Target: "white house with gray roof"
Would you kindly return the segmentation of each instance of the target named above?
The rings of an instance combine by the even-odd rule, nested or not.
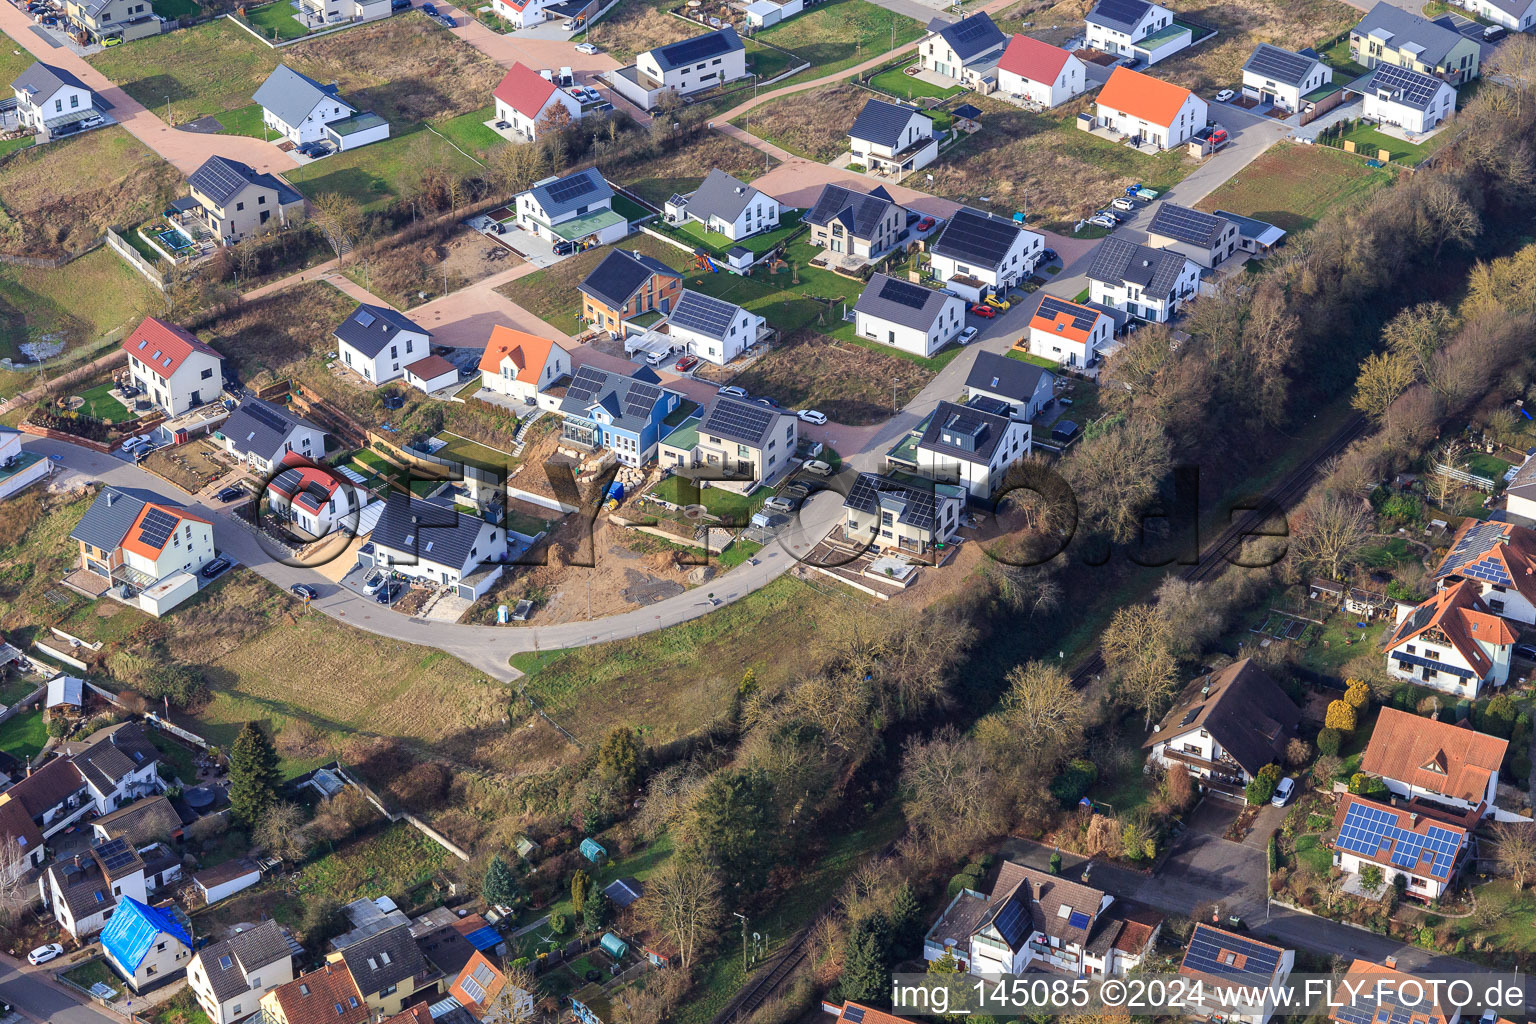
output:
[[[361,112],[338,96],[339,87],[335,83],[324,85],[281,63],[256,91],[252,99],[263,108],[264,125],[297,147],[320,141],[330,142],[338,151],[351,149],[386,138],[390,135],[388,123],[376,114]]]
[[[1087,47],[1114,55],[1137,58],[1150,66],[1192,44],[1192,34],[1189,29],[1176,24],[1169,9],[1145,0],[1098,0],[1085,17],[1085,39]]]
[[[919,43],[919,53],[924,69],[986,93],[996,88],[997,65],[1008,39],[984,10],[955,22],[934,18],[927,27],[927,33]]]
[[[1027,423],[1037,417],[1054,400],[1056,375],[1039,365],[992,352],[979,351],[965,382],[967,404],[979,399],[995,403],[1000,413],[1005,407],[1008,417]]]
[[[998,487],[1009,467],[1031,452],[1032,433],[1029,424],[996,411],[996,405],[984,399],[973,399],[964,406],[942,400],[927,420],[916,444],[914,458],[917,472],[932,481],[962,485],[975,499],[986,501]]]
[[[1293,112],[1302,110],[1303,98],[1332,82],[1332,69],[1315,56],[1291,51],[1266,43],[1259,43],[1243,67],[1241,90],[1245,97]]]
[[[1238,225],[1222,217],[1164,201],[1157,204],[1147,229],[1151,245],[1167,249],[1185,256],[1206,269],[1212,269],[1239,250],[1240,234]]]
[[[62,135],[78,129],[73,127],[97,114],[94,94],[77,76],[65,69],[40,62],[35,62],[10,84],[16,101],[18,120],[22,126],[32,128],[44,142],[57,134]]]
[[[938,154],[938,140],[935,136],[932,118],[913,107],[873,97],[864,106],[849,131],[849,143],[854,161],[877,173],[904,175],[931,164]]]
[[[697,222],[706,230],[720,234],[734,241],[777,228],[780,215],[780,204],[776,199],[714,167],[710,170],[698,189],[686,196],[674,195],[664,204],[664,214],[669,224]]]
[[[325,454],[325,430],[286,408],[261,399],[251,397],[245,399],[220,428],[219,432],[224,436],[226,450],[259,472],[270,474],[287,453],[294,452],[317,461]]]
[[[877,259],[890,251],[902,238],[908,221],[907,210],[898,204],[884,187],[878,186],[865,193],[836,184],[826,184],[803,220],[811,226],[811,242],[835,253]]]
[[[404,315],[388,307],[365,303],[359,305],[333,333],[338,345],[338,356],[343,363],[376,386],[403,377],[404,368],[429,356],[431,334]]]
[[[430,503],[403,492],[392,492],[386,500],[385,508],[371,534],[372,554],[358,556],[364,564],[381,566],[429,584],[453,588],[459,596],[471,601],[485,594],[501,575],[507,554],[507,535],[501,527],[470,514]]]
[[[862,337],[928,358],[954,339],[964,328],[965,303],[959,297],[877,273],[873,275],[854,307],[856,332]]]
[[[766,320],[733,303],[685,289],[680,295],[666,323],[667,332],[674,345],[701,359],[719,365],[725,365],[756,343],[765,330]]]
[[[188,985],[212,1024],[230,1024],[255,1012],[262,994],[293,980],[293,950],[276,921],[270,919],[197,951],[187,970]]]
[[[1109,236],[1094,250],[1088,271],[1091,302],[1123,310],[1137,318],[1157,322],[1165,322],[1196,294],[1200,273],[1199,266],[1184,255],[1169,250],[1152,248]]]
[[[1457,0],[1461,6],[1473,14],[1513,31],[1529,32],[1536,27],[1536,0]]]
[[[615,191],[595,168],[586,168],[564,176],[551,176],[540,181],[514,198],[517,225],[526,231],[549,240],[553,244],[560,242],[606,244],[619,241],[631,233],[626,217],[611,208]]]
[[[1442,79],[1406,68],[1380,63],[1360,89],[1365,117],[1381,124],[1397,126],[1411,133],[1424,133],[1434,128],[1455,112],[1456,90]]]
[[[730,396],[716,395],[701,419],[691,419],[660,441],[657,458],[663,468],[687,473],[726,489],[747,493],[762,485],[771,485],[791,470],[798,441],[798,418],[789,412]]]
[[[1044,250],[1044,236],[1013,221],[968,208],[963,208],[953,214],[930,247],[933,274],[948,287],[975,303],[988,293],[1005,293],[1035,271]]]

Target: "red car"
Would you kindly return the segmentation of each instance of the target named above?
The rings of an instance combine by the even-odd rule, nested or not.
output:
[[[674,370],[678,372],[687,372],[697,365],[699,361],[697,357],[691,355],[687,355],[677,361],[674,366]]]
[[[934,226],[936,222],[934,218],[930,217],[925,217],[916,224],[916,230],[920,232],[929,230]]]
[[[977,304],[970,307],[970,311],[973,315],[988,319],[996,317],[996,309],[986,304]]]

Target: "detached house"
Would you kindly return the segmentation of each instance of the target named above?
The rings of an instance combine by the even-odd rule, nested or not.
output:
[[[42,867],[46,852],[46,846],[41,832],[20,800],[10,799],[6,795],[0,795],[0,843],[14,843],[20,856],[16,869],[20,874]]]
[[[637,251],[630,252],[614,249],[577,286],[583,297],[583,319],[594,327],[622,333],[624,321],[648,312],[669,313],[682,287],[682,276],[660,261]]]
[[[927,358],[953,340],[964,327],[965,304],[958,296],[875,273],[854,306],[856,331],[859,335]]]
[[[101,43],[110,37],[125,42],[159,34],[166,29],[167,22],[156,14],[150,0],[65,0],[64,19],[72,31],[82,33],[93,43]],[[175,18],[169,27],[175,28]]]
[[[96,114],[94,94],[79,78],[65,69],[35,61],[10,84],[15,98],[18,121],[21,126],[32,128],[43,141],[48,141],[55,134],[71,134],[79,123]]]
[[[1317,57],[1286,50],[1268,43],[1259,43],[1242,68],[1242,92],[1245,97],[1293,112],[1302,111],[1305,98],[1332,81],[1332,70]]]
[[[225,450],[261,473],[270,473],[288,453],[293,452],[317,461],[325,454],[325,430],[287,408],[252,396],[245,399],[219,430],[224,436]]]
[[[125,595],[137,594],[142,609],[158,617],[197,591],[196,573],[216,556],[213,527],[209,521],[148,494],[143,498],[111,485],[102,489],[69,537],[80,544],[81,568],[107,579]]]
[[[423,501],[403,492],[391,492],[371,536],[374,552],[371,556],[372,564],[429,584],[454,588],[459,596],[469,600],[479,599],[502,574],[508,541],[501,527],[470,514]]]
[[[1132,316],[1155,322],[1167,322],[1196,292],[1200,275],[1198,265],[1179,252],[1151,248],[1111,236],[1102,240],[1095,250],[1087,272],[1091,302],[1124,310]]]
[[[321,967],[273,989],[260,998],[259,1005],[264,1024],[368,1024],[373,1018],[373,1010],[364,1000],[345,963],[328,962]]]
[[[1001,92],[1027,101],[1039,107],[1054,107],[1083,92],[1086,86],[1086,73],[1083,61],[1068,51],[1021,34],[1014,34],[998,62],[998,87]]]
[[[337,84],[324,85],[280,63],[253,95],[253,100],[264,109],[264,125],[295,146],[303,146],[313,142],[324,141],[331,143],[338,152],[388,138],[389,124],[372,113],[359,113],[356,108],[339,98]]]
[[[94,807],[80,773],[67,758],[53,758],[41,767],[33,770],[0,796],[0,831],[16,841],[32,867],[42,866],[45,840],[76,821]]]
[[[1482,18],[1513,31],[1527,32],[1536,27],[1536,0],[1460,0],[1461,6],[1477,17]]]
[[[608,73],[608,80],[618,92],[647,110],[655,107],[665,92],[672,91],[681,98],[747,77],[746,49],[734,28],[728,25],[713,32],[651,49],[638,55],[634,65]]]
[[[1114,318],[1108,313],[1091,305],[1044,295],[1030,323],[1026,350],[1033,355],[1050,359],[1069,367],[1086,368],[1096,365],[1102,352],[1113,343],[1116,327]]]
[[[1240,232],[1237,224],[1216,215],[1163,201],[1157,204],[1147,230],[1151,245],[1181,254],[1205,269],[1213,269],[1239,250]]]
[[[684,289],[667,321],[668,335],[676,345],[701,359],[717,365],[724,365],[735,359],[757,342],[766,329],[766,319],[730,302]]]
[[[884,476],[860,472],[844,501],[843,539],[856,546],[867,546],[879,551],[896,551],[905,555],[937,560],[959,527],[959,517],[966,503],[966,490],[961,486],[943,484],[915,485]]]
[[[385,306],[365,303],[359,305],[333,333],[340,361],[376,386],[403,377],[403,367],[416,362],[430,353],[430,333],[403,314]]]
[[[1427,75],[1435,75],[1456,86],[1478,76],[1480,72],[1480,41],[1383,1],[1375,5],[1350,32],[1350,56],[1356,62],[1371,70],[1382,64],[1395,65]]]
[[[307,457],[295,452],[287,452],[279,462],[280,471],[268,484],[264,494],[271,512],[280,520],[286,520],[314,539],[339,531],[355,532],[358,527],[360,511],[369,499],[362,488],[350,484],[334,471],[323,468]]]
[[[146,318],[124,341],[120,347],[128,354],[128,366],[133,382],[153,404],[168,416],[174,417],[219,398],[222,390],[222,358],[219,353],[183,329],[152,316]]]
[[[1296,733],[1301,711],[1270,676],[1247,658],[1191,682],[1175,705],[1155,727],[1143,746],[1150,749],[1150,763],[1167,770],[1187,770],[1201,786],[1226,795],[1241,796],[1243,788],[1269,763],[1283,763],[1286,746]]]
[[[1456,90],[1441,78],[1389,64],[1379,64],[1361,88],[1364,117],[1383,124],[1397,126],[1412,134],[1431,131],[1455,111]]]
[[[188,983],[200,1006],[213,1024],[230,1024],[255,1012],[266,993],[293,980],[292,951],[277,921],[270,919],[199,951],[188,966]]]
[[[169,909],[153,907],[126,895],[101,933],[100,942],[107,961],[135,993],[144,993],[181,978],[192,956],[192,939],[178,909],[173,903]]]
[[[303,16],[300,20],[311,26],[328,26],[343,22],[370,21],[388,17],[394,12],[389,0],[299,0],[299,8]]]
[[[1295,951],[1268,944],[1201,922],[1195,925],[1177,973],[1199,984],[1200,1001],[1186,1007],[1187,1014],[1203,1018],[1219,1017],[1230,1024],[1266,1024],[1274,1013],[1276,993],[1285,985],[1294,967]],[[1234,998],[1224,1000],[1219,994],[1231,993]]]
[[[1056,375],[1040,366],[984,350],[979,351],[965,382],[967,405],[982,400],[994,403],[1001,414],[1024,423],[1034,420],[1054,399]]]
[[[1405,877],[1406,893],[1426,903],[1442,895],[1462,865],[1468,845],[1468,829],[1419,804],[1415,810],[1396,808],[1347,793],[1341,800],[1334,819],[1334,864],[1348,875],[1357,876],[1367,863],[1380,867],[1384,879],[1381,894],[1400,876]]]
[[[142,723],[130,722],[99,731],[83,742],[66,744],[65,749],[86,785],[86,791],[98,815],[105,815],[121,807],[128,806],[143,797],[158,794],[163,789],[158,773],[159,752],[149,740]]]
[[[777,200],[742,182],[715,167],[710,170],[697,190],[687,196],[673,195],[664,205],[664,214],[669,224],[699,223],[707,232],[719,233],[734,242],[776,228],[779,222],[780,206]]]
[[[929,165],[938,156],[938,140],[935,136],[932,118],[913,107],[872,97],[865,105],[850,128],[849,142],[854,161],[877,173],[901,176]]]
[[[1473,823],[1497,811],[1496,800],[1499,772],[1509,741],[1474,731],[1467,722],[1453,724],[1382,706],[1361,764],[1361,770],[1381,778],[1394,796],[1410,801],[1421,799],[1467,812]]]
[[[1453,1007],[1448,1010],[1434,1002],[1432,987],[1413,976],[1396,970],[1396,957],[1387,957],[1384,966],[1360,959],[1352,962],[1338,988],[1341,1005],[1330,1008],[1329,1019],[1337,1024],[1358,1024],[1377,1020],[1388,1021],[1395,1019],[1413,1024],[1457,1024],[1462,1015],[1460,1009]],[[1398,997],[1417,995],[1422,990],[1427,998],[1406,1004]],[[1416,983],[1422,987],[1417,990],[1412,986]]]
[[[811,228],[810,242],[832,252],[873,259],[883,256],[898,244],[906,228],[908,212],[880,185],[866,193],[853,190],[840,185],[829,184],[824,186],[817,200],[803,219]]]
[[[987,93],[997,86],[996,69],[1008,39],[984,10],[952,23],[936,18],[927,26],[928,33],[919,43],[919,53],[925,70],[953,79],[958,83]]]
[[[1003,294],[1032,274],[1044,250],[1044,236],[1013,221],[963,207],[954,213],[930,247],[932,271],[937,278],[968,301],[977,302],[987,293]]]
[[[1190,29],[1175,22],[1171,10],[1145,0],[1099,0],[1085,17],[1087,47],[1107,53],[1137,59],[1150,66],[1192,44],[1192,33]]]
[[[1096,97],[1096,114],[1098,122],[1108,129],[1130,138],[1138,145],[1149,145],[1161,150],[1176,148],[1184,144],[1206,125],[1208,110],[1207,102],[1186,89],[1121,66],[1114,70]]]
[[[529,405],[538,404],[549,410],[558,408],[559,398],[545,393],[557,382],[567,377],[572,369],[570,353],[557,342],[498,324],[493,329],[479,364],[483,389],[520,400]]]
[[[1478,585],[1467,580],[1447,587],[1417,606],[1399,602],[1397,609],[1397,624],[1385,643],[1388,672],[1392,676],[1455,695],[1475,699],[1484,684],[1502,686],[1507,682],[1515,633],[1478,595]]]
[[[664,423],[679,407],[683,400],[682,394],[660,386],[660,379],[649,367],[641,366],[627,376],[588,365],[578,368],[558,409],[563,418],[562,442],[588,450],[610,448],[622,464],[641,467],[654,459]]]
[[[509,122],[513,131],[525,141],[537,141],[540,131],[553,124],[574,122],[582,116],[581,102],[553,81],[553,76],[547,77],[516,61],[493,91],[497,119]],[[554,111],[557,107],[563,110],[563,115]]]
[[[999,486],[1009,467],[1029,453],[1031,446],[1031,431],[1028,423],[986,409],[989,399],[975,399],[963,406],[941,400],[930,415],[915,447],[914,457],[918,472],[928,479],[962,485],[970,496],[980,501],[986,501]]]
[[[618,241],[630,234],[628,219],[611,208],[615,192],[596,169],[587,168],[561,177],[545,178],[515,197],[516,222],[519,227],[556,245],[563,242],[584,247]]]
[[[1466,519],[1451,540],[1448,553],[1433,574],[1437,589],[1444,590],[1464,582],[1472,586],[1494,614],[1529,625],[1536,624],[1536,530],[1503,522]]]
[[[367,1006],[376,1013],[389,1016],[400,1012],[406,1002],[423,989],[436,989],[442,975],[429,965],[411,934],[409,923],[402,923],[361,940],[327,956],[329,963],[344,965]]]
[[[247,164],[222,156],[212,156],[188,177],[189,197],[181,216],[191,216],[223,244],[232,244],[246,237],[264,233],[287,226],[304,215],[304,197],[273,174],[256,172]]]
[[[681,471],[702,470],[706,472],[689,474],[732,490],[752,491],[760,484],[772,484],[792,468],[798,437],[798,420],[793,414],[722,394],[712,400],[702,420],[683,425],[660,442],[657,459],[663,467]]]

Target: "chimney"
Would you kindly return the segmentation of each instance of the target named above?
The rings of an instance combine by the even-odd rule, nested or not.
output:
[[[115,492],[109,488],[106,491],[104,497],[106,505],[109,507],[113,504],[116,496]]]
[[[79,870],[82,866],[80,853],[76,853],[73,858],[73,862],[75,869]]]
[[[1395,970],[1397,966],[1397,960],[1396,956],[1387,956],[1384,961],[1384,966],[1390,970]]]
[[[1210,693],[1210,686],[1207,684],[1203,686],[1202,685],[1201,694],[1202,697],[1208,697]]]

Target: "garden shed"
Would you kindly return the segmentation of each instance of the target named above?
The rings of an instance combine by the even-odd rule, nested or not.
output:
[[[612,932],[607,932],[602,937],[600,941],[601,948],[616,960],[622,960],[627,953],[629,948],[627,944]]]

